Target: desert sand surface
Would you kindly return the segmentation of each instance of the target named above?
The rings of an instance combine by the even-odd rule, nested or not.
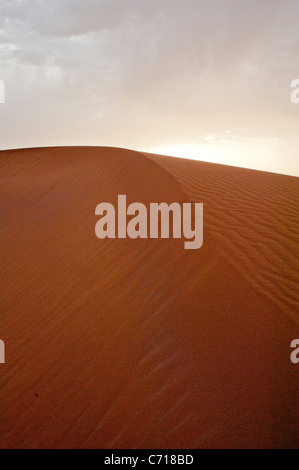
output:
[[[0,364],[0,448],[291,448],[299,447],[299,366],[290,361],[290,341],[299,337],[298,298],[299,180],[294,177],[113,148],[65,147],[1,151],[0,223],[1,273],[0,337],[6,344],[6,364]],[[200,250],[184,250],[182,239],[98,239],[95,235],[95,208],[101,201],[116,204],[118,194],[126,194],[129,202],[202,202],[204,206],[204,242]]]

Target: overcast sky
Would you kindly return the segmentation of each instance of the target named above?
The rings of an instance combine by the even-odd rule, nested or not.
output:
[[[299,104],[292,104],[290,98],[292,80],[299,77],[299,0],[24,0],[0,0],[0,77],[6,85],[5,104],[0,104],[0,149],[38,146],[63,145],[105,145],[152,151],[289,174],[299,175]]]

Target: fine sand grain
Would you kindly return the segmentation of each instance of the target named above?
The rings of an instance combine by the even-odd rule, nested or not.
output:
[[[1,273],[0,336],[6,347],[6,363],[0,365],[0,448],[258,448],[299,447],[299,366],[290,361],[290,341],[299,337],[298,298],[299,178],[111,148],[76,148],[66,147],[5,151],[0,152],[0,231],[2,267]],[[98,239],[95,235],[95,208],[101,201],[116,204],[118,194],[126,194],[129,202],[202,202],[204,206],[204,244],[200,250],[184,250],[182,240],[174,239]]]

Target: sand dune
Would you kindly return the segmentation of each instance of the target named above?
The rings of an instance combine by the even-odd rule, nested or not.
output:
[[[47,148],[1,152],[0,231],[2,262],[0,336],[6,347],[6,364],[0,364],[0,448],[182,448],[249,447],[289,448],[299,447],[299,366],[290,361],[290,342],[299,337],[298,288],[299,191],[298,178],[110,148]],[[96,219],[94,212],[97,204],[106,201],[116,204],[118,194],[126,194],[129,202],[204,202],[204,244],[200,250],[184,250],[182,240],[141,239],[97,239],[94,230]]]

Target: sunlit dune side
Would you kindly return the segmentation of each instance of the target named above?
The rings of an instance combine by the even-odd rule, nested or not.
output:
[[[0,244],[2,258],[0,336],[5,342],[6,363],[0,365],[0,448],[134,448],[299,447],[299,367],[290,361],[290,342],[299,335],[297,246],[299,227],[299,191],[298,178],[110,148],[75,148],[67,147],[8,151],[0,152],[1,177],[0,198]],[[118,194],[126,194],[129,202],[204,202],[204,244],[199,250],[184,250],[182,239],[98,239],[95,235],[95,208],[101,201],[116,204]]]
[[[299,178],[264,172],[189,160],[187,164],[183,159],[145,154],[156,161],[174,176],[191,202],[201,199],[205,202],[205,228],[216,241],[226,259],[239,271],[243,274],[252,285],[275,303],[293,320],[298,323],[298,264],[295,257],[299,255],[298,243],[299,237],[299,219],[298,215],[299,199]]]

